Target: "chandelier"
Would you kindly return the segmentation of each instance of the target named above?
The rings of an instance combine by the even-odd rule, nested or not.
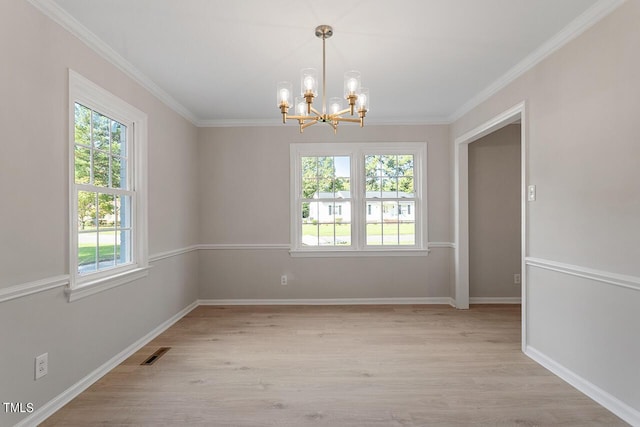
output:
[[[315,30],[316,37],[321,38],[323,47],[322,92],[322,112],[318,111],[313,105],[314,98],[318,97],[318,81],[316,69],[311,68],[301,69],[301,96],[292,101],[292,84],[288,82],[280,82],[277,86],[277,104],[282,114],[283,123],[286,123],[287,119],[294,119],[298,121],[301,134],[304,129],[317,123],[328,123],[336,133],[339,122],[346,122],[359,123],[363,128],[365,115],[369,110],[369,89],[361,87],[360,73],[356,71],[347,71],[344,76],[344,98],[348,103],[348,107],[343,109],[343,99],[338,97],[330,98],[327,111],[326,94],[326,64],[325,41],[333,35],[333,28],[328,25],[319,25]],[[289,115],[288,112],[292,105],[295,109],[295,115]],[[345,117],[347,113],[352,116],[358,113],[356,117]]]

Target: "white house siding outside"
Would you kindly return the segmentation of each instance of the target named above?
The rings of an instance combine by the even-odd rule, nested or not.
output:
[[[366,213],[366,223],[373,223],[415,222],[415,201],[387,200],[390,199],[397,199],[410,198],[414,195],[401,192],[383,192],[381,196],[378,190],[377,192],[367,192],[366,199],[381,199],[379,200],[367,200],[365,205]],[[318,202],[311,202],[309,208],[309,215],[305,222],[320,223],[345,223],[350,222],[351,216],[351,201],[340,201],[344,199],[350,199],[350,193],[345,191],[335,193],[329,193],[317,193],[312,197]]]
[[[416,241],[415,229],[415,200],[382,200],[367,200],[365,205],[366,213],[366,219],[365,244],[374,246],[387,245],[415,245]],[[318,199],[320,200],[308,203],[308,217],[303,219],[302,230],[302,244],[306,246],[340,246],[351,245],[352,226],[351,221],[351,201],[344,201],[332,199]]]

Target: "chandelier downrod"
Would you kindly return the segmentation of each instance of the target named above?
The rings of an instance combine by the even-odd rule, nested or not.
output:
[[[327,114],[326,113],[326,57],[326,52],[325,48],[327,35],[323,30],[322,35],[323,57],[323,82],[322,107],[323,115]]]
[[[333,129],[336,134],[339,122],[346,122],[359,123],[360,127],[364,127],[364,119],[369,109],[369,90],[360,86],[360,73],[356,71],[345,72],[344,89],[344,99],[348,100],[349,108],[343,108],[341,98],[331,98],[329,108],[330,112],[327,112],[326,93],[326,39],[333,35],[333,28],[328,25],[321,25],[315,28],[315,35],[322,40],[322,112],[317,111],[313,106],[313,101],[317,94],[317,75],[314,69],[303,69],[301,73],[301,97],[292,102],[292,85],[288,82],[279,82],[277,88],[277,99],[284,124],[288,118],[298,120],[301,134],[305,128],[320,122],[328,123]],[[295,108],[295,115],[288,115],[290,106]],[[352,116],[357,112],[357,117],[342,117],[347,113]]]

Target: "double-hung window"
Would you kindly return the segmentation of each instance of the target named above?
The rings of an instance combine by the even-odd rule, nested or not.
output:
[[[367,206],[366,215],[365,242],[367,246],[416,246],[416,223],[415,208],[416,200],[415,183],[416,155],[407,152],[400,154],[367,154],[364,159],[365,175],[365,185],[364,198]]]
[[[387,254],[423,255],[427,253],[426,220],[426,143],[335,143],[317,144],[291,144],[291,251],[292,255]]]
[[[351,242],[351,189],[350,185],[351,165],[351,158],[347,155],[307,155],[300,158],[300,184],[299,213],[301,217],[300,232],[301,244],[307,246],[349,246]],[[343,216],[343,207],[345,212],[348,216]]]
[[[69,74],[70,94],[70,257],[71,281],[69,293],[71,299],[125,283],[146,275],[147,261],[146,224],[146,115],[103,89],[70,70]]]

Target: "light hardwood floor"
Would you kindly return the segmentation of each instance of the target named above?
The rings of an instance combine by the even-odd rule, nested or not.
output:
[[[296,426],[386,426],[547,425],[604,426],[627,425],[617,417],[522,354],[520,350],[520,306],[474,306],[466,312],[443,306],[325,306],[223,307],[201,306],[190,313],[47,420],[44,426]],[[161,346],[173,347],[152,366],[140,366],[141,362]]]

